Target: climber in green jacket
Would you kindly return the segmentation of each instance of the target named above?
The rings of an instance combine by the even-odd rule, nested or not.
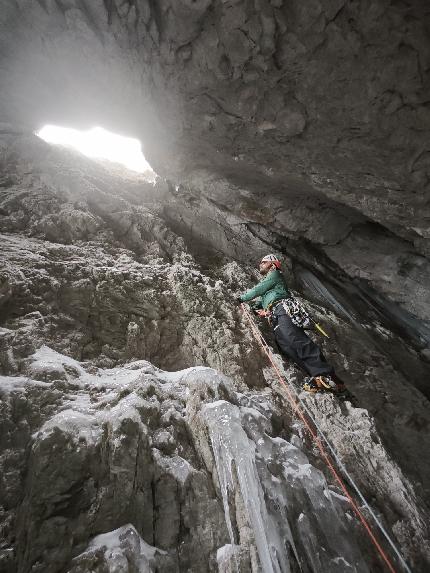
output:
[[[276,342],[281,352],[309,374],[310,379],[303,384],[303,389],[309,392],[339,391],[344,386],[336,376],[333,367],[327,362],[318,346],[308,337],[303,328],[297,325],[297,321],[291,312],[292,304],[292,298],[281,270],[281,263],[275,255],[270,254],[262,258],[259,267],[260,273],[265,276],[258,284],[239,297],[241,303],[251,301],[258,298],[251,306],[259,314],[270,315],[270,322],[273,329]]]
[[[256,286],[249,290],[240,297],[241,302],[247,302],[259,297],[259,299],[251,305],[255,309],[260,309],[269,310],[274,302],[291,297],[283,276],[280,270],[280,261],[273,255],[267,255],[260,263],[260,273],[266,276]]]

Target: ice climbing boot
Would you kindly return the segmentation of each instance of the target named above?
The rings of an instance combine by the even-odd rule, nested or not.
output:
[[[305,382],[302,388],[306,391],[311,393],[324,392],[335,392],[337,385],[330,376],[326,375],[321,375],[319,376],[313,377]]]
[[[310,378],[303,384],[302,389],[307,392],[312,393],[316,393],[320,391],[320,390],[314,379]]]
[[[328,375],[321,375],[313,378],[317,385],[320,389],[320,391],[335,391],[335,390],[337,386],[336,382]]]

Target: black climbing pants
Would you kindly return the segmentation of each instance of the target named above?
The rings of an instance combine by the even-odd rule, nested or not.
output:
[[[327,374],[333,374],[333,367],[326,361],[322,352],[319,348],[307,335],[303,329],[293,324],[282,305],[280,305],[275,310],[272,316],[272,325],[274,332],[276,342],[280,350],[286,357],[291,359],[311,376]]]

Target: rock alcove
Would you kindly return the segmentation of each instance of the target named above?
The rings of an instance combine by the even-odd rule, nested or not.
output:
[[[0,570],[9,573],[180,571],[376,572],[386,570],[292,411],[232,299],[256,280],[255,261],[271,250],[281,255],[289,283],[329,332],[330,339],[318,339],[355,397],[354,405],[328,396],[306,397],[306,403],[413,571],[428,570],[429,432],[430,294],[429,6],[425,1],[265,0],[104,0],[7,0],[0,11],[0,209],[1,223],[0,316]],[[97,125],[140,139],[158,178],[154,185],[136,175],[41,141],[33,133],[48,123],[84,128]],[[285,377],[299,389],[302,374],[284,362]],[[385,545],[398,571],[405,568]]]

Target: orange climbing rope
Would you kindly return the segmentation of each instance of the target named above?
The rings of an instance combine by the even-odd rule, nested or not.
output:
[[[344,482],[339,474],[336,470],[318,435],[300,407],[300,403],[295,398],[290,389],[290,385],[284,378],[274,360],[272,351],[259,330],[248,308],[242,302],[241,306],[246,318],[250,324],[251,330],[255,338],[260,345],[267,356],[281,383],[286,390],[288,399],[293,410],[301,419],[318,448],[322,457],[336,481],[339,485],[344,493],[359,520],[365,529],[371,541],[376,548],[391,573],[398,573],[390,559],[376,538],[369,524],[349,492]],[[392,546],[403,565],[406,571],[411,572],[408,566],[383,527],[367,503],[365,502],[372,515],[376,521],[379,527]],[[319,428],[315,421],[308,413],[309,418],[321,434],[325,441],[329,444],[327,439]],[[363,495],[359,491],[361,499],[365,501]],[[354,484],[355,489],[358,491],[358,487]]]

